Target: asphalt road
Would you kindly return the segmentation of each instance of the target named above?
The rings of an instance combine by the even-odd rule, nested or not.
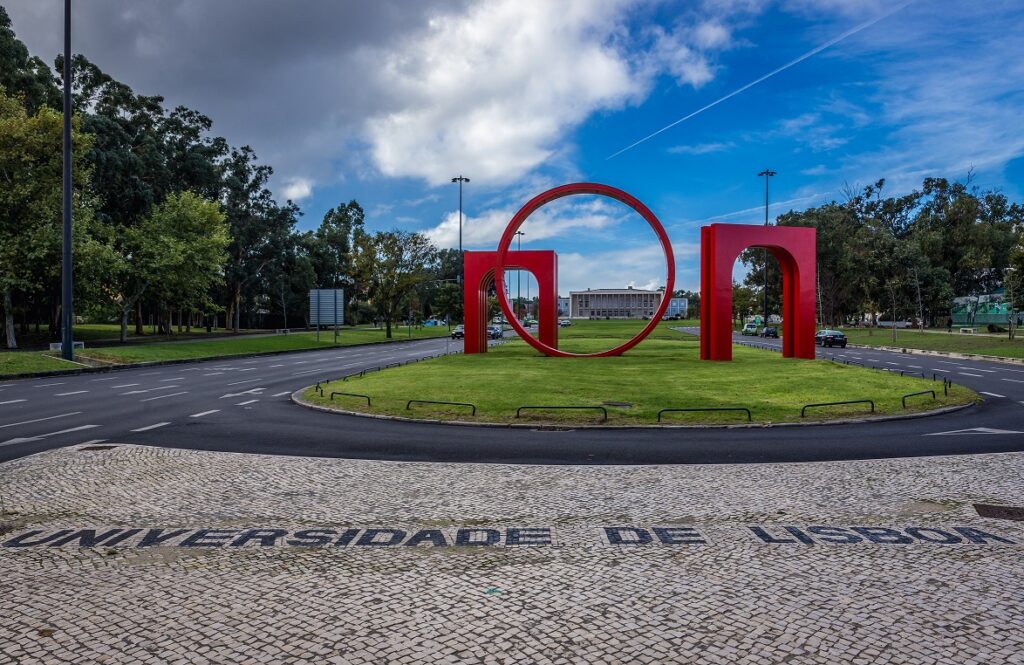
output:
[[[765,428],[556,430],[433,425],[351,417],[313,411],[290,403],[289,394],[322,378],[326,378],[457,349],[460,344],[444,338],[243,359],[127,369],[98,374],[0,382],[0,462],[54,448],[103,441],[217,451],[394,460],[576,464],[730,463],[827,460],[1024,451],[1024,365],[958,360],[863,349],[823,349],[818,355],[894,369],[944,375],[983,394],[983,404],[946,415],[876,423]],[[736,337],[740,341],[778,346],[778,341]]]

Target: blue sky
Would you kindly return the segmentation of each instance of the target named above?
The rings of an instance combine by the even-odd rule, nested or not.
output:
[[[772,216],[842,198],[842,189],[886,178],[889,193],[907,192],[928,175],[963,179],[973,166],[976,184],[1021,200],[1024,171],[1024,6],[1019,1],[894,3],[875,0],[815,0],[670,2],[655,0],[501,0],[407,3],[274,3],[228,0],[213,5],[195,0],[140,4],[99,0],[76,8],[76,46],[115,76],[141,91],[204,110],[232,144],[248,143],[277,170],[273,184],[278,199],[290,196],[304,209],[303,228],[315,227],[328,207],[355,198],[365,207],[371,229],[400,228],[428,233],[440,246],[456,246],[458,189],[450,177],[466,175],[464,236],[467,249],[492,249],[510,216],[530,197],[560,183],[588,180],[620,187],[646,203],[668,228],[677,252],[677,288],[697,289],[699,227],[709,222],[763,223],[764,182],[755,175],[767,166],[779,173],[771,181]],[[655,239],[640,219],[616,203],[580,197],[546,208],[527,223],[523,247],[554,249],[560,254],[560,291],[590,287],[652,286],[663,282],[664,269]],[[60,16],[48,2],[6,0],[17,34],[47,60],[59,47],[48,22]],[[859,25],[885,15],[879,22],[612,159],[612,154]]]

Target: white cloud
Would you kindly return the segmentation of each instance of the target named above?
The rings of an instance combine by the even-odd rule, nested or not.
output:
[[[732,142],[714,142],[691,145],[679,145],[668,148],[667,152],[674,154],[701,155],[725,151],[735,146]]]
[[[311,196],[313,192],[314,182],[308,179],[299,177],[295,177],[285,181],[282,192],[285,198],[294,202],[299,202]]]
[[[401,49],[377,53],[378,69],[370,75],[395,96],[394,110],[373,114],[365,125],[374,161],[384,175],[417,177],[437,186],[448,182],[455,171],[467,172],[480,184],[512,182],[544,161],[555,152],[566,133],[597,110],[616,108],[643,95],[647,83],[636,76],[625,53],[621,53],[608,41],[630,0],[566,0],[561,2],[497,0],[473,5],[465,14],[435,17],[424,32],[410,37]]]

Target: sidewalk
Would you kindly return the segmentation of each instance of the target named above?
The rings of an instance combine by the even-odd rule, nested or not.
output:
[[[547,663],[1014,663],[1024,649],[1024,578],[1020,575],[1024,522],[979,517],[972,503],[1020,504],[1024,454],[803,464],[613,467],[416,464],[196,452],[125,446],[58,450],[0,465],[0,479],[8,532],[0,538],[0,659],[29,664],[55,658],[112,663],[392,662]]]

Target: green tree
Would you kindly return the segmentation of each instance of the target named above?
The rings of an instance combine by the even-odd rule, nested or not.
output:
[[[358,234],[356,242],[356,270],[357,280],[386,326],[386,337],[390,339],[392,335],[392,325],[402,314],[402,304],[420,284],[429,279],[437,257],[437,250],[423,234],[396,231]]]
[[[63,132],[62,115],[44,106],[30,116],[21,103],[0,90],[0,292],[3,296],[4,326],[7,348],[18,348],[13,324],[17,295],[51,289],[59,277],[61,265],[62,155],[60,149]],[[79,120],[75,118],[73,133],[73,185],[77,191],[73,201],[77,229],[84,231],[89,211],[82,206],[81,190],[89,174],[83,163],[91,139],[79,131]]]

